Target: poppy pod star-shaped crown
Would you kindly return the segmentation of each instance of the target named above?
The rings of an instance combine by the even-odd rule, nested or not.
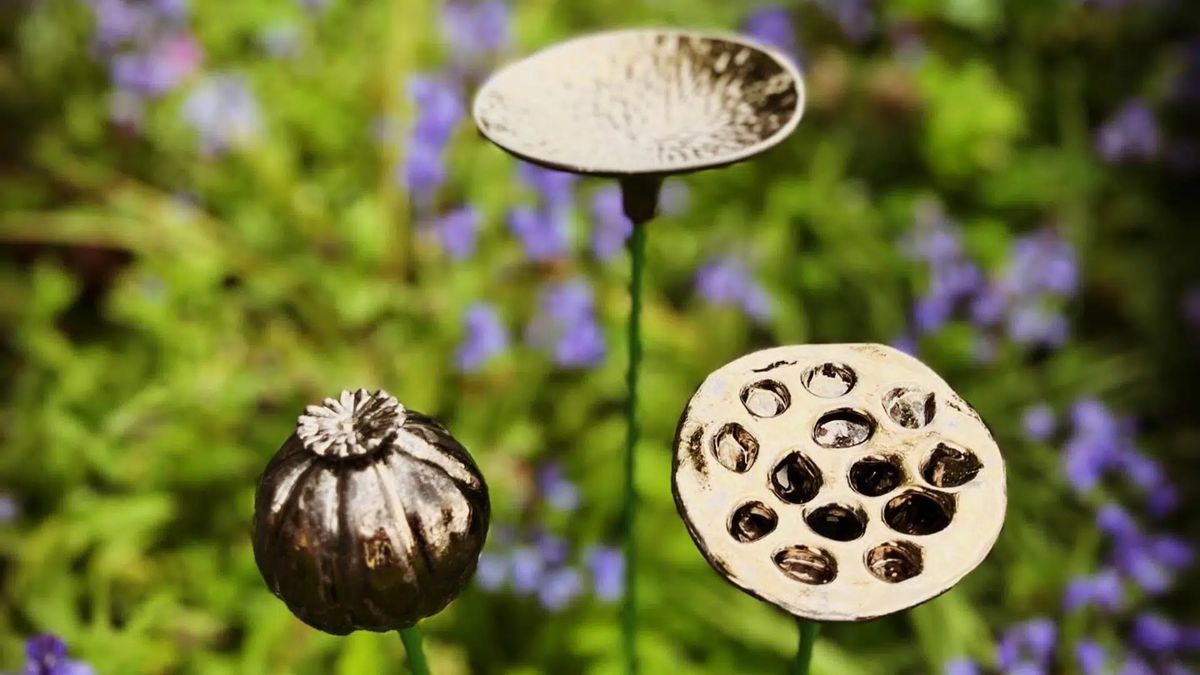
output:
[[[714,568],[734,585],[797,616],[822,621],[860,621],[906,609],[948,590],[985,558],[1000,532],[1006,508],[1005,469],[1001,453],[979,415],[939,377],[919,360],[887,346],[872,344],[833,344],[779,347],[749,354],[713,371],[694,394],[682,416],[675,441],[673,486],[677,507],[699,549]]]

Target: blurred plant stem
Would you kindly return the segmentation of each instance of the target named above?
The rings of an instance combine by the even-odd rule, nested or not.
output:
[[[789,675],[809,675],[813,649],[819,630],[819,623],[798,618],[796,620],[799,631],[799,638],[796,656]]]
[[[408,658],[409,668],[413,675],[426,675],[430,673],[423,649],[423,642],[420,630],[416,624],[408,628],[398,631],[405,647]]]

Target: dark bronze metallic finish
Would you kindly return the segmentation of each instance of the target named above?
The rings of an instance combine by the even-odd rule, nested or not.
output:
[[[520,158],[555,169],[578,173],[619,177],[677,174],[726,165],[749,158],[786,138],[797,125],[803,106],[803,81],[789,58],[740,36],[668,29],[631,29],[592,34],[554,45],[502,69],[484,83],[474,101],[474,117],[481,132],[494,143]],[[635,222],[649,220],[630,213]]]
[[[472,576],[487,533],[490,510],[486,483],[467,451],[437,421],[404,407],[385,391],[368,392],[361,389],[307,408],[295,431],[265,468],[256,493],[253,543],[256,562],[269,588],[305,623],[329,633],[343,635],[356,630],[388,631],[405,628],[441,610],[460,592]]]

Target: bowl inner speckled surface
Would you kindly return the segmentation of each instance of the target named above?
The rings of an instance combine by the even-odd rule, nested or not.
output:
[[[634,29],[593,34],[554,45],[501,69],[482,85],[474,101],[475,123],[487,138],[512,154],[544,166],[578,173],[615,176],[682,173],[734,163],[763,151],[783,140],[796,127],[803,108],[803,85],[799,73],[787,57],[737,36],[654,29]]]

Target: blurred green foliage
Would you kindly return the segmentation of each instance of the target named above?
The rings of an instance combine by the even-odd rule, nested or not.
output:
[[[478,249],[468,262],[452,262],[418,226],[392,169],[404,148],[373,137],[377,119],[401,128],[414,114],[403,90],[408,75],[438,67],[437,7],[421,0],[336,1],[314,14],[289,1],[193,2],[191,21],[209,69],[244,73],[261,106],[262,136],[225,155],[203,156],[179,111],[187,86],[150,104],[137,134],[111,121],[107,73],[91,54],[92,16],[79,0],[8,1],[0,9],[0,404],[0,488],[15,498],[23,514],[0,528],[0,667],[18,668],[24,636],[56,631],[101,673],[402,673],[403,653],[395,634],[331,638],[301,625],[264,587],[253,562],[248,533],[255,479],[305,404],[347,387],[384,386],[411,407],[440,417],[475,455],[491,485],[497,524],[540,518],[579,546],[618,537],[627,269],[622,257],[604,265],[583,254],[589,225],[584,201],[572,216],[575,257],[552,265],[529,265],[504,225],[505,211],[529,197],[513,176],[514,163],[464,125],[454,140],[446,201],[472,203],[484,216]],[[905,332],[912,301],[924,289],[923,271],[897,247],[921,201],[937,198],[961,225],[968,253],[989,270],[1002,268],[1014,237],[1049,224],[1060,229],[1080,253],[1083,294],[1068,308],[1074,336],[1061,350],[1036,353],[1004,341],[990,364],[972,358],[976,329],[961,321],[922,339],[921,354],[987,418],[1009,461],[1010,514],[1000,542],[986,563],[951,592],[910,612],[868,624],[827,626],[815,651],[814,673],[927,673],[959,655],[989,660],[996,631],[1032,615],[1058,615],[1065,579],[1094,570],[1102,545],[1087,504],[1074,498],[1059,475],[1060,449],[1021,437],[1020,412],[1040,400],[1063,412],[1080,395],[1097,395],[1140,417],[1143,447],[1166,463],[1186,496],[1195,489],[1197,341],[1179,318],[1180,293],[1198,278],[1195,175],[1174,173],[1163,164],[1108,167],[1093,151],[1092,130],[1130,95],[1165,100],[1179,43],[1196,29],[1196,12],[1185,2],[1102,12],[1063,0],[903,0],[878,6],[876,35],[861,46],[847,41],[827,14],[807,3],[796,5],[811,107],[794,138],[757,162],[688,177],[690,209],[651,225],[640,455],[642,648],[645,673],[781,673],[796,641],[792,620],[722,582],[700,557],[675,513],[669,483],[671,438],[681,407],[707,372],[756,347],[814,341],[888,341]],[[472,589],[426,626],[432,663],[437,673],[619,672],[617,606],[586,600],[555,616],[528,600]],[[542,282],[578,274],[592,279],[610,356],[598,369],[565,372],[520,343],[477,374],[460,375],[452,363],[465,307],[479,298],[496,303],[517,336]],[[515,51],[524,52],[588,29],[646,23],[734,28],[749,7],[713,0],[530,2],[514,7]],[[747,254],[773,301],[774,314],[763,326],[693,296],[693,271],[721,250]],[[572,516],[528,512],[532,465],[548,457],[561,461],[583,492],[583,508]],[[300,52],[287,60],[266,57],[255,37],[278,20],[297,25]],[[1115,646],[1119,627],[1084,614],[1063,625],[1067,635],[1092,634]],[[921,59],[902,59],[894,35],[902,29],[920,38]],[[1194,613],[1195,588],[1182,582],[1167,606]],[[1183,135],[1190,120],[1178,114],[1166,121]]]

